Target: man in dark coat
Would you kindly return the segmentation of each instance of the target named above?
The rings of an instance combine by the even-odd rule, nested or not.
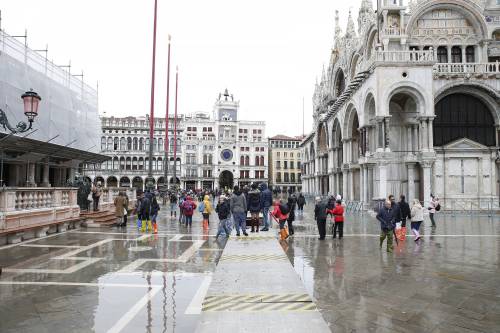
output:
[[[326,235],[326,222],[327,216],[326,209],[327,211],[326,202],[322,201],[320,197],[316,197],[316,203],[314,212],[314,216],[317,223],[319,233],[320,237],[317,239],[322,240],[324,240]]]
[[[251,189],[248,193],[247,198],[247,208],[251,215],[251,232],[259,232],[259,214],[262,208],[261,197],[261,193],[258,189],[256,183],[252,183]],[[256,227],[256,230],[253,228]]]
[[[263,219],[264,227],[260,230],[263,231],[268,231],[269,229],[270,223],[269,214],[269,210],[272,204],[272,194],[265,183],[262,183],[261,188],[261,203],[262,207]]]
[[[392,237],[393,237],[394,222],[395,216],[394,218],[395,213],[391,205],[391,200],[386,200],[384,205],[379,211],[376,217],[379,222],[381,227],[380,242],[380,248],[382,248],[383,242],[387,237],[387,252],[393,252],[393,247],[392,243],[393,241]]]

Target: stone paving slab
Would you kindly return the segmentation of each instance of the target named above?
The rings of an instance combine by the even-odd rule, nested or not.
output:
[[[196,331],[200,333],[216,332],[220,333],[229,332],[320,332],[331,332],[302,282],[287,258],[277,239],[264,234],[261,239],[246,240],[242,238],[232,238],[228,241],[220,259],[202,307],[202,315]]]

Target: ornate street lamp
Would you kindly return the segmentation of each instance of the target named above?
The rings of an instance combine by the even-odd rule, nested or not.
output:
[[[24,113],[28,119],[29,125],[24,122],[19,122],[14,128],[8,121],[7,116],[5,112],[0,109],[0,125],[2,125],[5,130],[9,130],[13,134],[22,133],[30,130],[35,118],[38,114],[38,108],[41,97],[31,89],[25,93],[20,97],[23,99],[24,109]]]

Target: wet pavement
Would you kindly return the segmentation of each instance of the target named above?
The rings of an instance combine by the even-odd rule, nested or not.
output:
[[[211,287],[225,244],[225,240],[215,241],[217,218],[213,215],[209,231],[203,231],[198,212],[190,230],[166,217],[163,210],[158,235],[141,235],[131,223],[126,229],[108,228],[91,228],[68,232],[0,248],[0,265],[5,268],[0,280],[0,332],[194,332],[202,317],[202,305]],[[390,254],[378,248],[378,222],[370,215],[346,215],[343,240],[318,241],[310,204],[302,219],[297,222],[297,234],[281,245],[284,252],[301,280],[302,286],[314,302],[332,332],[500,332],[500,218],[474,215],[458,216],[436,215],[438,228],[432,233],[426,221],[423,227],[424,240],[419,246],[409,237]],[[259,248],[259,239],[243,241],[249,252]],[[262,311],[262,321],[271,323],[282,318]],[[230,257],[231,270],[238,271],[240,258]],[[251,292],[252,275],[240,283]],[[251,325],[242,320],[238,329],[250,332]],[[265,235],[276,236],[278,230],[274,228]],[[287,321],[280,321],[283,331],[287,331]],[[265,272],[265,266],[273,261],[266,261],[260,268]]]

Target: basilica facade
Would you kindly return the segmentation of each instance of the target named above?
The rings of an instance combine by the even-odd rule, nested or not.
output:
[[[427,204],[431,193],[439,197],[444,209],[498,209],[499,194],[500,66],[500,0],[414,0],[407,3],[400,0],[378,0],[377,11],[370,0],[362,0],[356,25],[350,12],[345,34],[340,27],[337,12],[333,45],[329,63],[315,89],[313,100],[314,129],[301,143],[303,160],[302,169],[302,187],[304,192],[317,195],[340,194],[348,201],[360,201],[367,208],[392,194],[405,194],[409,200],[416,198]]]

